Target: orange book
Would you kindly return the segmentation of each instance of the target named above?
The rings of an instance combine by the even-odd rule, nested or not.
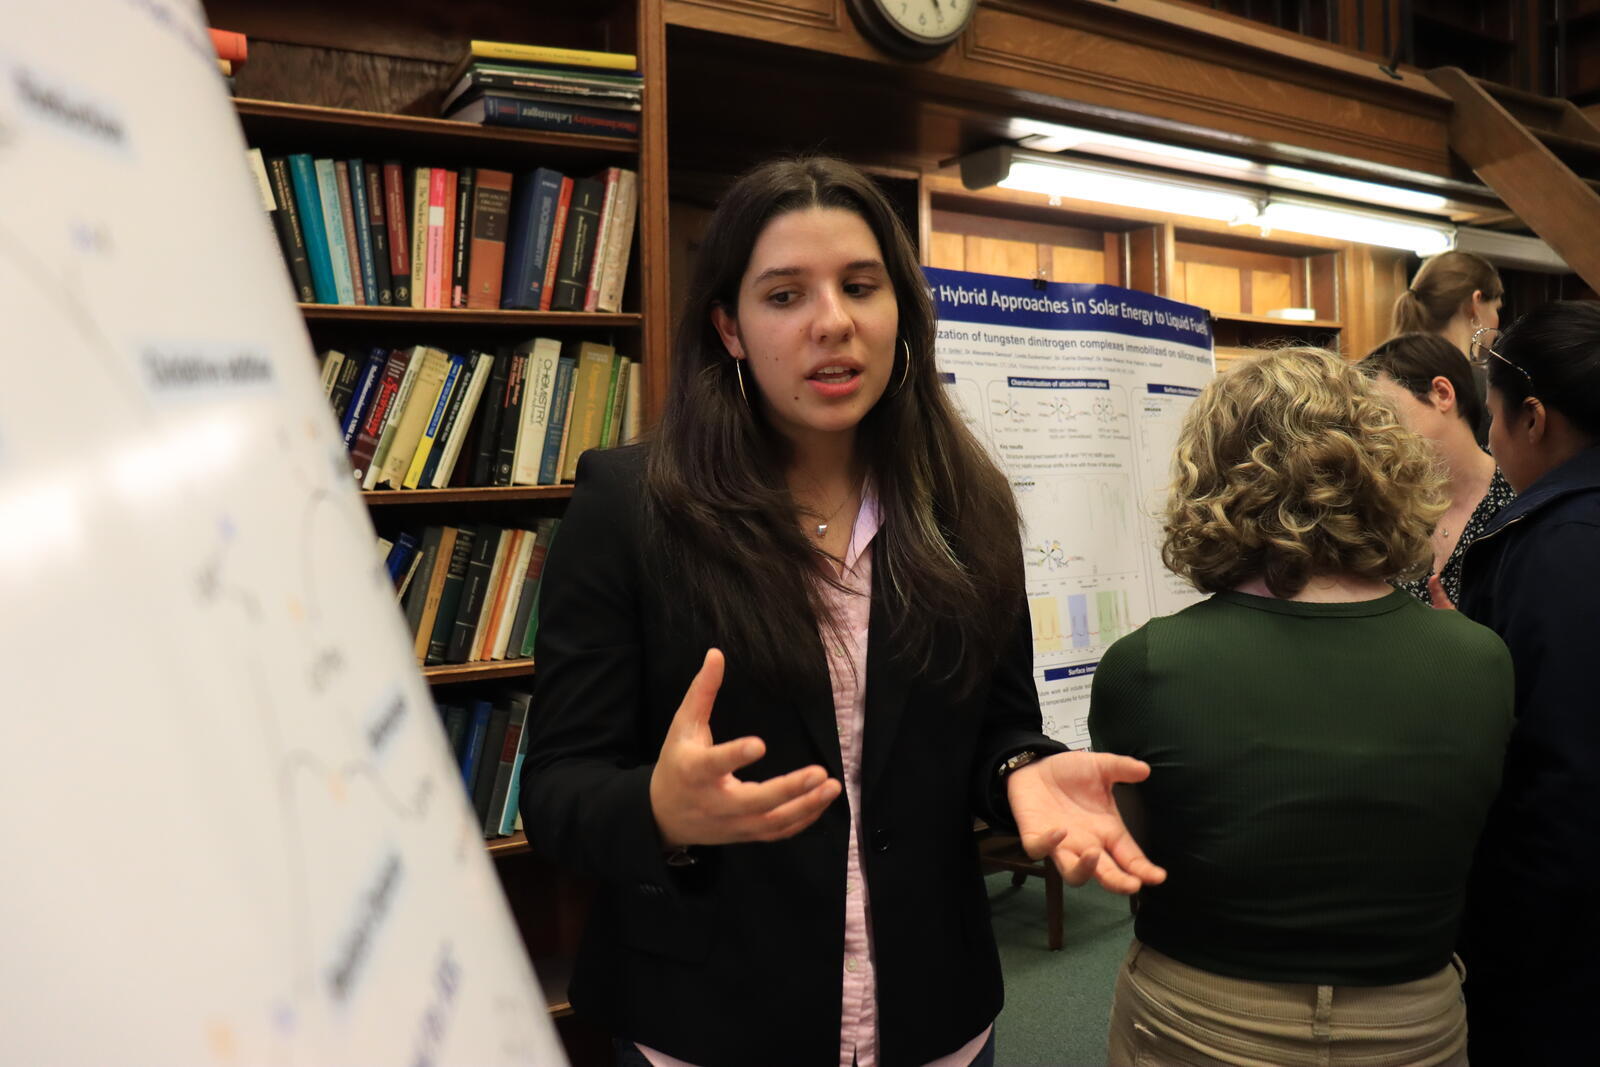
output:
[[[500,305],[512,184],[512,173],[481,168],[477,171],[469,228],[468,284],[466,306],[472,308],[498,310]]]
[[[226,60],[236,65],[246,62],[248,55],[247,37],[241,33],[213,28],[209,28],[210,37],[219,59]]]
[[[520,592],[520,575],[517,581],[512,580],[513,563],[527,531],[517,529],[508,531],[510,535],[497,582],[486,598],[486,613],[479,637],[474,639],[474,660],[485,660],[490,659],[499,633],[501,617],[506,605],[506,600],[514,585]]]
[[[451,282],[456,231],[458,172],[452,169],[446,172],[444,194],[444,216],[442,240],[441,268],[438,283],[438,307],[447,308],[452,306]]]

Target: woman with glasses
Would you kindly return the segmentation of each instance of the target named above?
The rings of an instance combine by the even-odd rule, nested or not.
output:
[[[1416,332],[1431,333],[1447,341],[1463,356],[1470,357],[1474,332],[1498,327],[1504,289],[1497,271],[1486,259],[1471,253],[1449,250],[1427,260],[1394,305],[1392,332],[1397,335]],[[1488,421],[1486,417],[1473,425],[1478,444],[1486,442]],[[1475,376],[1480,402],[1486,394],[1486,383],[1480,370]]]
[[[1433,334],[1412,332],[1387,340],[1360,363],[1411,430],[1430,440],[1448,476],[1449,507],[1432,531],[1433,579],[1426,575],[1396,583],[1426,603],[1431,603],[1430,581],[1436,581],[1443,596],[1453,603],[1460,598],[1462,560],[1467,547],[1515,495],[1493,460],[1476,442],[1473,429],[1485,420],[1484,408],[1468,365],[1450,343]]]
[[[1466,986],[1474,1063],[1519,1065],[1594,1062],[1597,1040],[1592,1013],[1600,985],[1600,690],[1595,668],[1600,652],[1600,303],[1558,301],[1528,313],[1501,337],[1484,334],[1479,347],[1489,369],[1492,453],[1519,498],[1497,515],[1465,554],[1461,613],[1497,631],[1509,647],[1516,667],[1516,714],[1502,786],[1486,827],[1470,886],[1461,946],[1469,974]]]
[[[1474,846],[1499,783],[1513,700],[1510,656],[1493,633],[1454,612],[1435,611],[1387,583],[1419,572],[1431,558],[1429,532],[1446,505],[1432,449],[1402,426],[1362,373],[1330,352],[1285,348],[1243,363],[1212,383],[1195,402],[1179,435],[1162,552],[1167,566],[1213,596],[1172,616],[1152,620],[1108,649],[1094,674],[1089,727],[1096,749],[1138,757],[1152,766],[1128,818],[1151,861],[1165,865],[1169,879],[1142,891],[1135,939],[1116,982],[1109,1043],[1111,1064],[1465,1065],[1466,1021],[1452,955]]]

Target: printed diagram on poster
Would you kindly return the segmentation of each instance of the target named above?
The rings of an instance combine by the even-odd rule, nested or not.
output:
[[[1012,482],[1021,513],[1023,550],[1034,638],[1035,668],[1047,733],[1076,748],[1089,744],[1086,724],[1093,671],[1106,647],[1153,616],[1171,614],[1200,596],[1161,564],[1159,517],[1170,480],[1170,463],[1183,418],[1194,398],[1215,374],[1209,316],[1205,309],[1114,286],[1055,283],[929,268],[927,276],[939,311],[937,367],[958,408]]]

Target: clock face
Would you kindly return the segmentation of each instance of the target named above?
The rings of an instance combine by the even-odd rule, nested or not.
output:
[[[974,14],[978,0],[848,0],[847,5],[865,35],[886,49],[913,58],[928,58],[953,42],[969,24]]]

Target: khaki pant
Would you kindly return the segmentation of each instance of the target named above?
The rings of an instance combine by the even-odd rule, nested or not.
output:
[[[1249,981],[1219,976],[1181,963],[1134,940],[1118,975],[1111,1018],[1108,1059],[1113,1067],[1264,1065],[1271,1067],[1466,1067],[1466,1017],[1461,995],[1462,969],[1458,959],[1436,974],[1417,981],[1382,987],[1337,986]]]

